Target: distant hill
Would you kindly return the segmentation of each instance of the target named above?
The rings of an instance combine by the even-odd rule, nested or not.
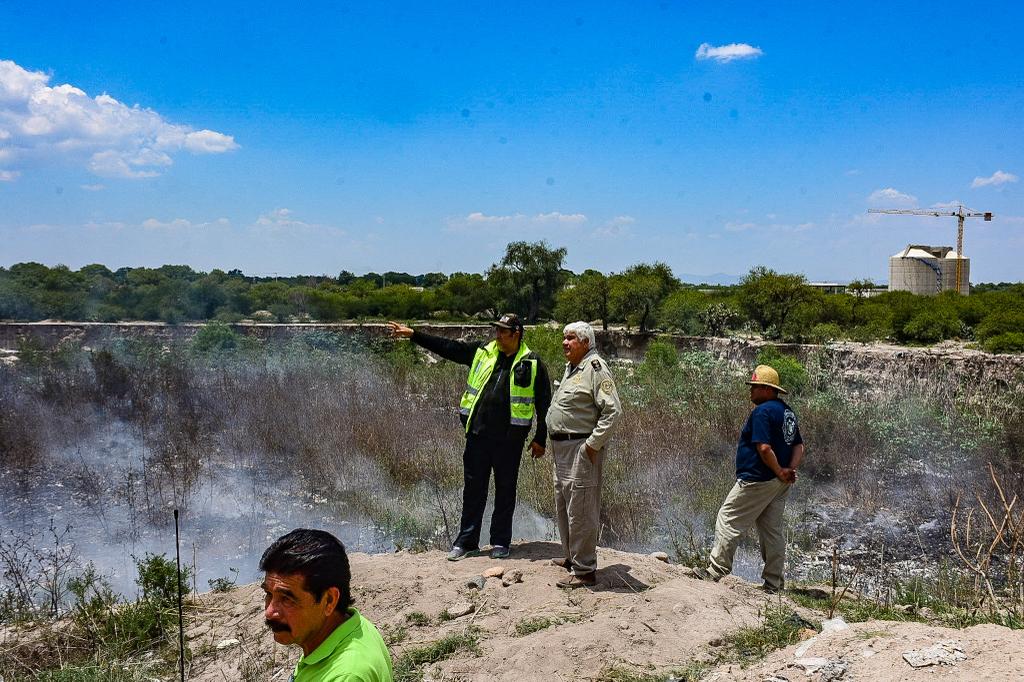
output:
[[[723,273],[715,273],[708,275],[699,275],[684,273],[677,276],[683,282],[691,284],[708,284],[726,286],[738,284],[742,280],[742,275],[735,275]]]

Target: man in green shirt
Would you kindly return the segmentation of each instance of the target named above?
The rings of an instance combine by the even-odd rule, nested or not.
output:
[[[331,534],[320,530],[296,529],[278,539],[263,554],[258,568],[266,574],[262,586],[265,593],[265,620],[278,644],[302,646],[303,653],[291,678],[293,682],[347,681],[352,682],[392,682],[392,667],[390,655],[378,629],[352,606],[350,587],[351,574],[344,545]]]

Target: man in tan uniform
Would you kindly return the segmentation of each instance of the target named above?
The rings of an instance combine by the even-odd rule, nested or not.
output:
[[[557,583],[559,587],[574,588],[595,585],[597,564],[596,548],[600,527],[601,478],[607,442],[614,425],[623,412],[612,376],[607,365],[597,354],[593,327],[585,322],[574,322],[564,327],[563,350],[567,362],[561,382],[557,382],[546,420],[551,450],[554,460],[555,506],[564,559],[554,559],[553,563],[569,570],[570,575]]]

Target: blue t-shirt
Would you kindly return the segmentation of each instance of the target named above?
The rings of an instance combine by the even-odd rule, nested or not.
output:
[[[755,407],[751,412],[742,429],[736,455],[736,475],[738,479],[755,482],[769,481],[775,478],[775,474],[763,463],[757,451],[757,443],[765,443],[770,444],[781,467],[787,468],[790,463],[794,446],[803,442],[800,433],[796,415],[788,405],[780,399],[776,398],[765,402]]]

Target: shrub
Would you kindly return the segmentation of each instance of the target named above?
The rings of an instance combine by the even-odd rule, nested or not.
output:
[[[1024,332],[1006,332],[987,338],[982,345],[985,350],[992,353],[1011,353],[1024,352]]]
[[[789,393],[796,394],[801,392],[808,382],[808,373],[803,364],[795,358],[782,354],[774,345],[766,345],[760,349],[757,358],[757,364],[763,364],[771,366],[779,373],[781,384]]]
[[[678,367],[679,362],[677,350],[672,343],[665,341],[658,340],[651,343],[647,349],[642,367],[647,371],[653,373],[659,373],[670,372],[674,370]]]
[[[730,329],[738,323],[741,317],[740,313],[726,303],[719,302],[704,308],[698,315],[702,328],[703,333],[708,336],[722,336]]]
[[[891,335],[892,329],[885,321],[876,319],[868,323],[852,327],[849,331],[849,339],[862,343],[885,339]]]
[[[560,378],[565,360],[562,349],[563,334],[561,326],[555,327],[544,325],[526,329],[524,339],[528,347],[539,355],[545,365],[552,380]]]
[[[684,288],[669,294],[662,304],[660,317],[663,325],[668,328],[689,335],[695,335],[700,334],[704,326],[701,320],[701,314],[708,305],[708,296],[696,289]]]
[[[242,337],[229,326],[221,322],[213,322],[203,326],[194,336],[191,342],[192,349],[197,352],[204,353],[231,351],[239,347]]]
[[[211,590],[216,593],[225,593],[229,592],[235,587],[239,573],[239,569],[231,567],[228,568],[229,572],[233,574],[230,578],[226,576],[219,577],[208,580],[208,584]]]
[[[908,341],[920,343],[934,343],[946,339],[954,338],[961,332],[961,324],[955,313],[948,309],[929,309],[917,313],[903,328],[903,338]]]
[[[811,343],[822,344],[830,343],[844,336],[842,329],[837,323],[822,323],[814,326],[808,335],[808,339]]]
[[[1000,310],[993,312],[984,318],[976,327],[976,335],[978,339],[984,342],[994,337],[1009,333],[1024,333],[1024,311],[1012,310]]]

